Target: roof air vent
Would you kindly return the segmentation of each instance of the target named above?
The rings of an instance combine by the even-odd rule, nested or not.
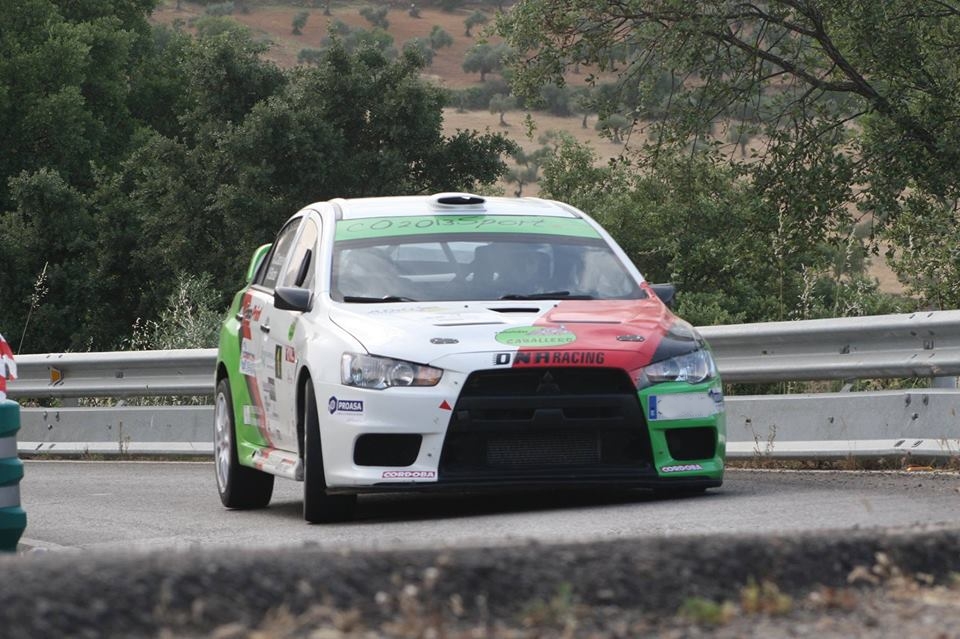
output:
[[[473,194],[465,193],[442,193],[434,196],[433,201],[436,207],[466,207],[482,209],[486,201],[485,198]]]

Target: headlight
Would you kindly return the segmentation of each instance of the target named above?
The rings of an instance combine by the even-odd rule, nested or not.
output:
[[[706,349],[700,349],[652,364],[640,370],[637,380],[638,390],[657,383],[673,381],[685,382],[695,384],[711,379],[717,375],[716,365],[710,352]]]
[[[375,389],[382,389],[394,386],[434,386],[439,382],[443,371],[436,368],[388,358],[356,353],[343,353],[341,365],[341,382],[346,385]]]

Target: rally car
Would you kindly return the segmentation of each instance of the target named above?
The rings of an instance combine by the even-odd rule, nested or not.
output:
[[[304,482],[304,519],[316,523],[349,518],[358,493],[415,490],[612,485],[695,492],[722,485],[725,447],[724,399],[716,367],[707,343],[690,324],[674,316],[658,294],[604,229],[585,213],[561,202],[446,193],[428,196],[339,199],[308,205],[288,220],[272,244],[260,247],[251,258],[247,286],[236,295],[221,329],[216,372],[215,423],[216,480],[223,505],[232,508],[259,508],[269,504],[275,475]]]

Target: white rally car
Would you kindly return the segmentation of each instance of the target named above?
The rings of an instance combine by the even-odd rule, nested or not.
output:
[[[273,243],[260,248],[252,258],[246,287],[237,294],[221,330],[216,376],[215,445],[217,485],[225,507],[258,508],[269,504],[275,475],[304,482],[304,518],[312,523],[348,518],[359,492],[493,487],[614,485],[696,491],[721,485],[726,450],[722,387],[708,345],[688,323],[676,318],[609,235],[585,213],[559,202],[450,193],[431,196],[338,199],[309,205],[290,218]]]

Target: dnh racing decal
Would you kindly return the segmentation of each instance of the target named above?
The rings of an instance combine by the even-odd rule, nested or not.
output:
[[[517,367],[523,364],[542,365],[587,366],[603,366],[606,359],[606,353],[602,351],[572,351],[556,350],[554,351],[521,351],[516,354],[515,360]]]

